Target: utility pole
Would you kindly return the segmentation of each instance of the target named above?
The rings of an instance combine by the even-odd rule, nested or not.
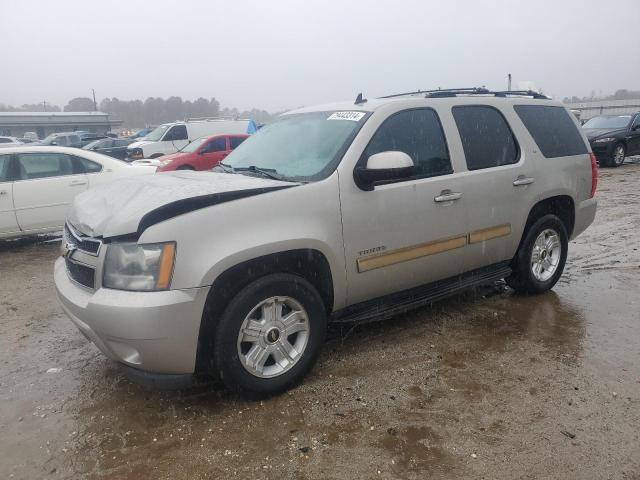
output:
[[[94,107],[94,111],[97,111],[97,106],[95,94],[95,90],[93,89],[92,88],[93,99]]]
[[[511,73],[508,73],[508,91],[511,91],[512,78]]]
[[[41,102],[43,103],[43,111],[46,112],[46,101]]]

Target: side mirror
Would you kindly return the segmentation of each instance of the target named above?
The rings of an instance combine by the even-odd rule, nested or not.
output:
[[[354,172],[354,179],[357,185],[362,189],[368,191],[373,190],[376,183],[384,181],[398,180],[410,177],[413,173],[414,169],[414,163],[410,156],[403,152],[399,151],[385,151],[370,156],[367,160],[366,167],[357,167]]]

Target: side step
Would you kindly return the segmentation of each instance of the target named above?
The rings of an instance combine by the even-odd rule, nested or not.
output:
[[[473,287],[490,283],[509,276],[512,271],[508,262],[504,262],[472,271],[461,275],[442,280],[422,286],[403,291],[350,306],[334,313],[329,321],[341,323],[363,322],[386,319],[429,304]]]

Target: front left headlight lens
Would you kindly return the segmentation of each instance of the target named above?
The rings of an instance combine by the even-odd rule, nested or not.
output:
[[[169,288],[173,271],[176,249],[176,244],[173,242],[141,245],[134,243],[117,243],[108,245],[103,272],[103,287],[122,290],[137,291],[154,291],[165,290]]]
[[[594,143],[600,143],[611,142],[615,140],[614,138],[610,137],[605,137],[607,138],[602,138],[594,140]]]

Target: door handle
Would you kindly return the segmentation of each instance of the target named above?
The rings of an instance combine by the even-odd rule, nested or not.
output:
[[[80,186],[85,185],[88,183],[85,181],[72,181],[70,184],[70,186]]]
[[[514,186],[522,186],[531,184],[535,182],[535,179],[531,177],[526,177],[521,175],[517,177],[515,181],[513,183]]]
[[[460,199],[462,197],[462,193],[458,192],[453,192],[449,190],[443,190],[438,196],[434,197],[434,201],[438,203],[453,201]]]

